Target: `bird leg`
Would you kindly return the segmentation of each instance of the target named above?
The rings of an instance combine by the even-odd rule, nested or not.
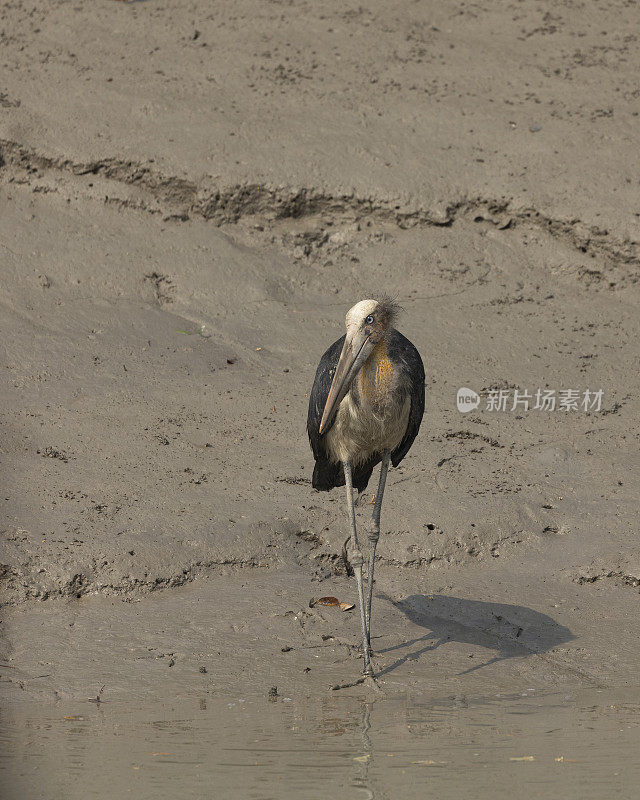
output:
[[[350,461],[345,461],[343,465],[344,469],[347,498],[348,513],[350,518],[351,538],[351,548],[349,554],[349,559],[354,570],[357,586],[362,632],[364,663],[363,672],[371,675],[371,669],[369,657],[368,633],[365,612],[362,574],[363,556],[358,544],[354,505],[353,492],[352,471]]]
[[[380,534],[380,523],[381,509],[387,474],[390,460],[390,454],[387,449],[383,455],[380,471],[379,478],[378,490],[375,497],[374,507],[371,520],[367,530],[367,534],[369,542],[368,581],[368,591],[366,612],[367,646],[370,656],[371,646],[371,614],[375,556],[376,549]]]

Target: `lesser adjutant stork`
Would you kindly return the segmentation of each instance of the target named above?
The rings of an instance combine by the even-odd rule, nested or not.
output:
[[[316,490],[328,491],[335,487],[346,485],[350,535],[349,559],[356,579],[361,620],[365,674],[373,675],[370,659],[371,647],[371,610],[375,554],[380,532],[380,515],[389,461],[395,468],[402,461],[417,435],[424,412],[425,376],[422,360],[415,346],[392,326],[400,308],[393,300],[362,300],[352,307],[346,315],[346,334],[331,345],[320,359],[310,397],[307,428],[315,460],[312,484]],[[374,468],[381,461],[381,468],[371,521],[367,530],[369,543],[368,580],[366,603],[363,585],[363,555],[359,547],[354,507],[353,488],[364,491]]]

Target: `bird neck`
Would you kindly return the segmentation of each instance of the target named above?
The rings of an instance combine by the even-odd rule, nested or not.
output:
[[[388,396],[393,376],[393,366],[388,354],[385,340],[383,339],[376,345],[363,365],[358,376],[359,391],[362,398],[370,402],[378,403],[382,401]]]

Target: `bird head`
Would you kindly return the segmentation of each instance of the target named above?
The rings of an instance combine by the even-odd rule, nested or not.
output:
[[[320,435],[329,427],[342,400],[347,393],[354,379],[375,347],[386,337],[399,310],[399,306],[389,298],[379,300],[369,299],[360,301],[346,313],[346,333],[345,340],[323,412],[319,430]]]

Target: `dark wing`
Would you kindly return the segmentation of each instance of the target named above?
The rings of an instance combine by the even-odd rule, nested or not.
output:
[[[314,470],[312,484],[315,489],[327,491],[336,486],[344,485],[344,477],[341,464],[329,461],[322,443],[323,437],[318,432],[323,412],[344,342],[346,336],[342,337],[331,345],[323,355],[317,369],[310,396],[307,423],[307,430],[310,443],[316,463]]]
[[[321,446],[322,438],[318,432],[324,409],[342,349],[346,337],[344,336],[332,344],[323,355],[317,369],[310,396],[307,423],[307,431],[313,453],[317,460],[319,455],[324,454],[324,450]]]
[[[399,332],[395,329],[390,333],[388,351],[392,362],[401,362],[403,371],[407,378],[411,404],[406,432],[398,447],[391,454],[392,466],[397,467],[409,450],[418,433],[424,412],[425,400],[425,375],[423,363],[420,354],[413,344]]]

